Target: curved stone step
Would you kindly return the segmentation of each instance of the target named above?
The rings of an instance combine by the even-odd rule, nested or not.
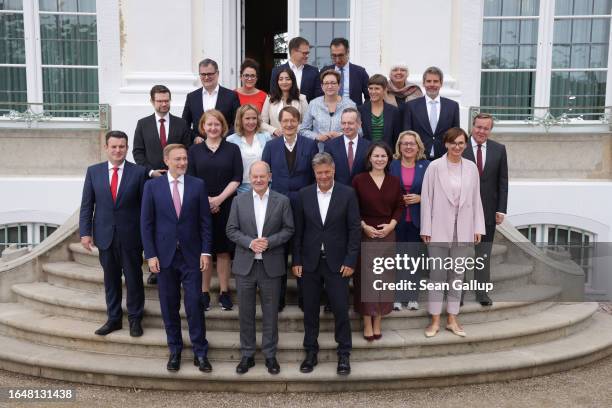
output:
[[[351,356],[354,361],[381,360],[450,355],[478,352],[487,352],[553,340],[569,335],[583,328],[598,307],[598,303],[579,303],[575,304],[559,304],[531,316],[499,321],[463,325],[469,337],[460,338],[445,330],[430,340],[424,337],[422,328],[399,330],[384,330],[382,339],[370,343],[363,339],[361,331],[352,333],[353,347]],[[119,355],[162,358],[168,355],[165,331],[160,329],[147,328],[141,338],[131,338],[127,327],[104,337],[95,335],[94,331],[99,327],[100,323],[88,322],[39,312],[17,303],[3,305],[0,315],[0,334],[22,339],[39,344],[46,344],[69,349]],[[207,338],[210,344],[209,358],[216,361],[238,361],[240,357],[240,345],[239,332],[230,332],[207,330]],[[280,332],[277,356],[280,362],[300,362],[303,358],[303,333],[297,332]],[[323,332],[319,337],[319,361],[332,361],[336,360],[336,344],[332,332]],[[183,338],[186,350],[190,350],[189,334],[184,329]],[[184,357],[191,356],[189,351]]]
[[[46,313],[100,323],[106,320],[106,308],[103,294],[99,294],[54,286],[45,282],[12,285],[12,290],[17,296],[19,302]],[[548,308],[560,293],[560,288],[541,285],[530,285],[491,296],[494,301],[493,307],[482,307],[477,303],[467,301],[461,310],[461,322],[465,324],[508,319],[513,317],[529,315]],[[415,311],[404,310],[392,313],[383,319],[383,329],[404,329],[425,327],[429,318],[425,309]],[[217,307],[206,313],[206,322],[208,330],[222,330],[235,331],[239,330],[238,315],[238,305],[231,311],[222,311]],[[279,331],[303,331],[303,313],[295,306],[289,305],[279,316]],[[157,300],[146,300],[145,305],[145,315],[143,323],[146,327],[163,328],[159,303]],[[333,331],[333,317],[331,313],[321,313],[321,331]],[[361,328],[361,317],[351,311],[352,327]],[[261,312],[259,307],[256,312],[258,329],[261,330]],[[496,295],[503,299],[516,299],[512,302],[495,302]],[[182,309],[180,314],[184,316]],[[186,324],[183,318],[182,324]]]
[[[235,370],[236,362],[215,362],[212,374],[203,374],[187,361],[178,373],[170,373],[165,370],[166,359],[107,355],[102,353],[85,352],[40,345],[5,336],[0,336],[0,369],[48,378],[94,384],[127,387],[181,390],[251,392],[336,392],[340,391],[398,389],[445,386],[506,380],[529,377],[569,369],[592,362],[612,354],[612,316],[596,313],[592,318],[591,324],[574,334],[560,339],[501,351],[460,355],[378,361],[352,361],[352,374],[346,377],[336,375],[336,361],[320,363],[312,374],[303,374],[298,371],[299,363],[283,363],[279,375],[272,376],[267,373],[263,364],[259,363],[245,375],[236,375]]]

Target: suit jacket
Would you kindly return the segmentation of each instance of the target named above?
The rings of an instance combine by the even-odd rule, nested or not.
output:
[[[133,148],[133,156],[137,164],[145,167],[147,176],[151,170],[168,169],[163,160],[163,150],[161,146],[160,137],[157,126],[155,113],[138,121],[134,135]],[[186,122],[181,118],[170,114],[170,122],[169,133],[167,133],[167,144],[179,143],[184,145],[188,148],[191,144],[192,139],[190,130]]]
[[[199,88],[187,95],[182,117],[187,123],[188,127],[192,129],[192,140],[200,134],[198,128],[200,119],[203,114],[203,100],[202,98],[203,88]],[[241,106],[236,92],[221,86],[219,88],[215,109],[223,113],[229,127],[228,134],[234,133],[234,123],[236,110]]]
[[[270,277],[280,277],[286,273],[286,257],[284,251],[284,245],[292,236],[294,232],[294,225],[293,216],[289,199],[285,196],[270,189],[263,228],[262,236],[268,239],[268,249],[262,253],[263,262],[266,274]],[[255,254],[249,247],[252,240],[258,237],[254,208],[253,189],[239,195],[233,200],[226,228],[227,237],[236,244],[235,254],[232,266],[232,270],[235,275],[244,276],[250,274]]]
[[[349,62],[349,98],[354,101],[357,106],[361,106],[364,100],[369,100],[368,84],[369,78],[365,68]],[[322,68],[320,73],[330,69],[335,70],[335,65],[330,65]]]
[[[306,96],[308,102],[317,97],[323,95],[323,92],[321,86],[319,74],[319,70],[315,67],[306,63],[303,68],[301,82],[299,87],[300,93]],[[284,64],[273,68],[270,83],[270,90],[277,87],[279,85],[273,81],[277,73],[280,69],[285,67],[289,68],[289,64],[288,62]]]
[[[435,159],[440,158],[446,151],[443,141],[443,134],[450,128],[460,126],[460,116],[458,103],[445,97],[440,97],[440,113],[436,128],[432,131],[427,110],[425,96],[406,102],[402,107],[401,114],[403,118],[403,130],[411,130],[417,132],[421,138],[425,147],[425,153],[429,159],[432,144],[434,147]]]
[[[272,176],[271,189],[289,197],[293,206],[297,197],[297,193],[301,188],[313,183],[314,177],[311,162],[315,154],[318,153],[318,146],[313,140],[298,135],[294,149],[297,149],[296,155],[296,159],[293,171],[289,171],[285,155],[285,148],[284,137],[280,137],[270,140],[265,146],[262,155],[262,160],[268,163],[272,172]]]
[[[107,161],[91,166],[87,169],[83,190],[80,210],[79,229],[80,236],[93,236],[94,243],[99,249],[106,250],[111,246],[113,239],[117,239],[123,247],[138,249],[143,248],[139,229],[141,201],[146,178],[145,169],[128,161],[125,162],[117,194],[116,202],[113,202],[110,187],[108,164]]]
[[[421,192],[424,175],[430,162],[427,160],[418,160],[415,164],[415,170],[413,182],[409,191],[405,191],[401,168],[401,160],[396,159],[391,162],[390,167],[390,174],[391,174],[399,178],[403,194],[417,194],[421,195]],[[420,217],[421,211],[420,212],[421,203],[413,204],[404,209],[400,222],[405,222],[406,215],[405,211],[409,210],[412,222],[418,229],[420,226]]]
[[[293,240],[293,265],[303,265],[303,273],[312,273],[317,267],[319,261],[322,242],[325,248],[327,265],[332,272],[340,273],[340,269],[342,265],[355,268],[359,254],[361,238],[361,220],[357,198],[352,188],[339,183],[334,183],[332,194],[324,224],[321,218],[317,196],[317,185],[313,184],[300,190],[294,213],[295,223],[295,234]]]
[[[450,191],[451,191],[446,154],[442,158],[432,161],[426,171],[422,184],[421,201],[421,217],[420,234],[432,237],[430,242],[453,243],[455,207],[451,200]],[[478,170],[474,163],[462,157],[462,170],[461,187],[457,220],[457,243],[472,243],[474,239],[474,234],[478,233],[482,235],[486,234],[483,209],[480,197],[480,186]]]
[[[508,187],[508,171],[506,149],[504,145],[489,139],[486,143],[486,158],[483,169],[483,173],[480,177],[480,190],[486,225],[495,225],[495,212],[506,213],[507,209]],[[463,154],[465,158],[476,163],[470,139]]]
[[[401,118],[399,109],[388,103],[384,102],[383,109],[384,122],[383,133],[383,141],[388,144],[393,152],[395,149],[395,143],[401,130]],[[369,100],[362,105],[358,107],[362,121],[362,125],[363,137],[371,141],[371,135],[372,129],[371,122],[372,118],[371,103]]]
[[[208,196],[204,182],[200,178],[184,175],[184,191],[180,216],[177,217],[172,198],[169,182],[167,176],[159,177],[148,181],[145,186],[142,205],[140,230],[142,235],[145,258],[149,259],[155,257],[159,259],[160,267],[167,268],[171,265],[178,244],[180,247],[186,263],[189,267],[199,269],[200,254],[205,253],[211,254],[212,228]]]
[[[365,171],[365,162],[366,154],[371,142],[363,137],[359,137],[357,147],[354,152],[354,158],[352,170],[348,168],[348,159],[343,136],[329,140],[324,143],[324,151],[331,155],[335,164],[335,179],[336,181],[345,185],[350,186],[355,175]]]

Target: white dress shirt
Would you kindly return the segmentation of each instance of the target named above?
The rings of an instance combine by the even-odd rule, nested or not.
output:
[[[263,237],[263,229],[268,202],[270,189],[268,188],[261,198],[258,193],[253,190],[252,192],[253,196],[254,209],[257,232],[258,239]],[[262,254],[255,254],[255,259],[262,259]]]
[[[428,117],[428,121],[431,115],[431,106],[434,100],[437,104],[437,121],[439,121],[441,109],[441,102],[439,94],[435,99],[431,99],[426,93],[425,98],[426,105]],[[432,130],[435,132],[435,129]]]
[[[298,89],[301,87],[302,76],[304,65],[299,66],[299,67],[293,63],[294,62],[289,61],[289,66],[295,75],[297,83]]]
[[[216,105],[219,91],[219,86],[218,83],[215,89],[214,89],[212,93],[209,93],[203,86],[202,90],[203,106],[203,111],[206,112],[207,110],[214,109]]]
[[[125,163],[125,159],[118,167],[118,177],[117,192],[118,194],[120,183],[121,183],[122,175]],[[109,177],[109,184],[112,183],[113,169],[114,165],[109,161],[108,163]]]
[[[487,142],[485,141],[481,146],[482,157],[482,161],[483,171],[485,166],[486,160],[486,150]],[[477,143],[473,137],[470,138],[472,147],[475,160],[477,160],[478,143]]]
[[[317,183],[317,196],[318,204],[322,222],[323,225],[325,222],[329,207],[334,186],[333,184],[329,190],[325,192],[321,191]],[[321,251],[325,251],[324,245],[322,242],[321,247]]]
[[[353,157],[354,159],[356,155],[356,151],[359,137],[357,134],[353,139],[349,139],[346,135],[343,135],[345,147],[346,156],[348,159],[349,143],[349,142],[353,141]]]
[[[349,65],[351,65],[347,62],[343,68],[344,68],[343,73],[343,94],[339,96],[348,97],[350,97],[350,92],[349,85],[350,87],[349,72]],[[336,66],[334,67],[336,72],[341,73],[340,71],[340,67]]]
[[[294,139],[292,144],[290,144],[288,143],[286,138],[283,135],[284,143],[285,145],[290,152],[293,152],[293,150],[295,147],[297,140],[297,134]]]

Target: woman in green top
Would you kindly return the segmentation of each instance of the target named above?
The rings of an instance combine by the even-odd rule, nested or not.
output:
[[[369,78],[368,84],[368,88],[370,99],[358,108],[362,118],[362,129],[363,137],[368,139],[374,142],[381,141],[385,142],[389,147],[394,146],[398,135],[401,130],[401,125],[400,116],[398,108],[384,101],[384,97],[387,89],[387,79],[382,75],[376,74]]]

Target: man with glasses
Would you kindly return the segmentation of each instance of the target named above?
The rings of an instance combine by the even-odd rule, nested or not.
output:
[[[208,58],[201,61],[198,66],[199,76],[203,86],[192,92],[187,95],[182,117],[192,129],[194,136],[194,143],[200,143],[204,140],[199,133],[199,121],[204,112],[211,109],[215,109],[222,112],[228,124],[229,128],[228,134],[234,133],[233,127],[236,110],[239,108],[240,104],[237,94],[233,91],[227,88],[220,86],[218,82],[219,76],[219,71],[218,64],[213,60]]]
[[[365,69],[358,65],[349,62],[349,43],[347,39],[343,38],[335,38],[331,41],[330,48],[331,59],[334,64],[322,68],[321,72],[332,69],[340,73],[341,77],[340,84],[339,95],[343,97],[347,97],[354,101],[357,106],[361,105],[363,101],[369,99],[368,86],[368,81],[369,77]]]
[[[321,85],[319,75],[319,70],[314,66],[307,64],[310,53],[310,47],[309,43],[305,38],[299,37],[292,38],[288,44],[289,52],[289,62],[274,68],[271,75],[270,90],[271,90],[279,85],[273,82],[276,77],[277,71],[284,67],[289,67],[295,74],[300,93],[306,96],[308,102],[322,94]]]

